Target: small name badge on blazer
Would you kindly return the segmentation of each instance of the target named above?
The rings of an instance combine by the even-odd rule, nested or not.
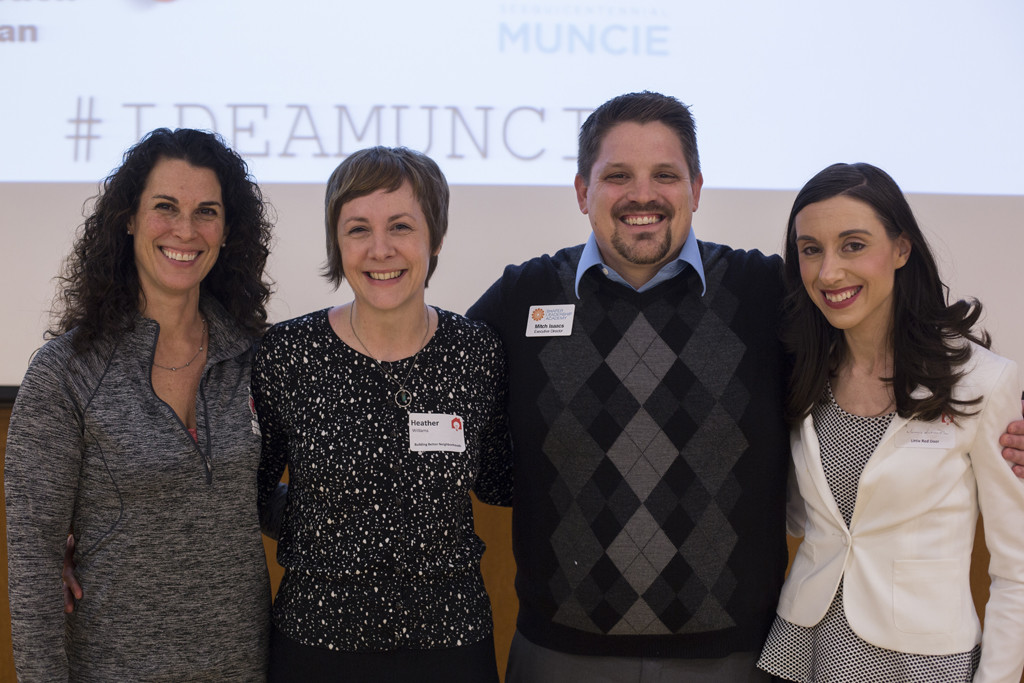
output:
[[[896,434],[895,441],[897,447],[947,449],[954,447],[955,443],[955,425],[950,421],[944,419],[931,422],[926,422],[915,420],[910,421]]]

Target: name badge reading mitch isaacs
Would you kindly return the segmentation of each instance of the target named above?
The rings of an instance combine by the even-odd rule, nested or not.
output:
[[[939,420],[928,422],[913,420],[909,421],[895,436],[895,445],[900,448],[916,448],[949,449],[955,446],[955,425],[949,417],[944,416]]]
[[[561,305],[538,305],[530,306],[526,330],[526,337],[571,336],[575,305],[571,304],[563,304]]]
[[[463,425],[463,419],[456,415],[421,413],[409,413],[409,445],[410,451],[422,452],[431,451],[465,452],[465,441]]]

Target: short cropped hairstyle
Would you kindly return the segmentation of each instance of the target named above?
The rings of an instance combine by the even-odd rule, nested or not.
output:
[[[256,338],[268,327],[265,307],[271,291],[263,272],[269,252],[272,228],[266,203],[244,160],[216,134],[200,130],[159,128],[146,135],[123,155],[122,164],[104,180],[91,212],[82,225],[59,278],[60,289],[54,304],[55,325],[48,333],[53,336],[77,329],[73,342],[76,351],[84,351],[100,340],[111,338],[132,326],[142,293],[135,262],[133,238],[127,233],[128,224],[139,208],[140,198],[152,170],[161,160],[174,159],[215,172],[224,202],[225,242],[214,265],[201,284],[201,291],[215,298],[241,328]]]
[[[647,91],[621,95],[609,100],[593,111],[583,124],[579,133],[578,154],[578,172],[585,183],[589,183],[590,174],[602,141],[609,130],[620,123],[631,122],[642,124],[660,122],[676,132],[682,147],[692,182],[701,172],[696,137],[696,125],[688,107],[673,97]]]
[[[445,177],[436,163],[425,154],[403,147],[377,146],[355,152],[344,160],[333,172],[328,182],[325,199],[325,220],[327,259],[321,273],[338,289],[343,279],[344,275],[337,231],[341,208],[345,203],[381,190],[392,192],[398,190],[404,182],[408,182],[428,223],[431,255],[426,280],[427,284],[437,265],[437,253],[448,229],[449,188]]]

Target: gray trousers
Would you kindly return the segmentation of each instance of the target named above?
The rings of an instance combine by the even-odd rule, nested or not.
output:
[[[738,653],[719,659],[642,658],[577,655],[563,653],[539,646],[526,639],[517,630],[511,645],[505,683],[760,683],[768,683],[774,680],[770,675],[756,668],[758,653]]]

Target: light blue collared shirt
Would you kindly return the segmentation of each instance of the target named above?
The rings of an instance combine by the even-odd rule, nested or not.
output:
[[[697,272],[702,284],[702,297],[706,290],[706,284],[705,275],[695,232],[692,226],[677,258],[663,266],[649,281],[637,289],[624,280],[619,274],[604,263],[599,250],[593,231],[584,246],[576,272],[575,283],[575,293],[579,299],[579,283],[584,273],[591,268],[597,266],[601,268],[603,274],[611,280],[629,287],[638,293],[646,291],[674,277],[682,272],[688,264]]]

